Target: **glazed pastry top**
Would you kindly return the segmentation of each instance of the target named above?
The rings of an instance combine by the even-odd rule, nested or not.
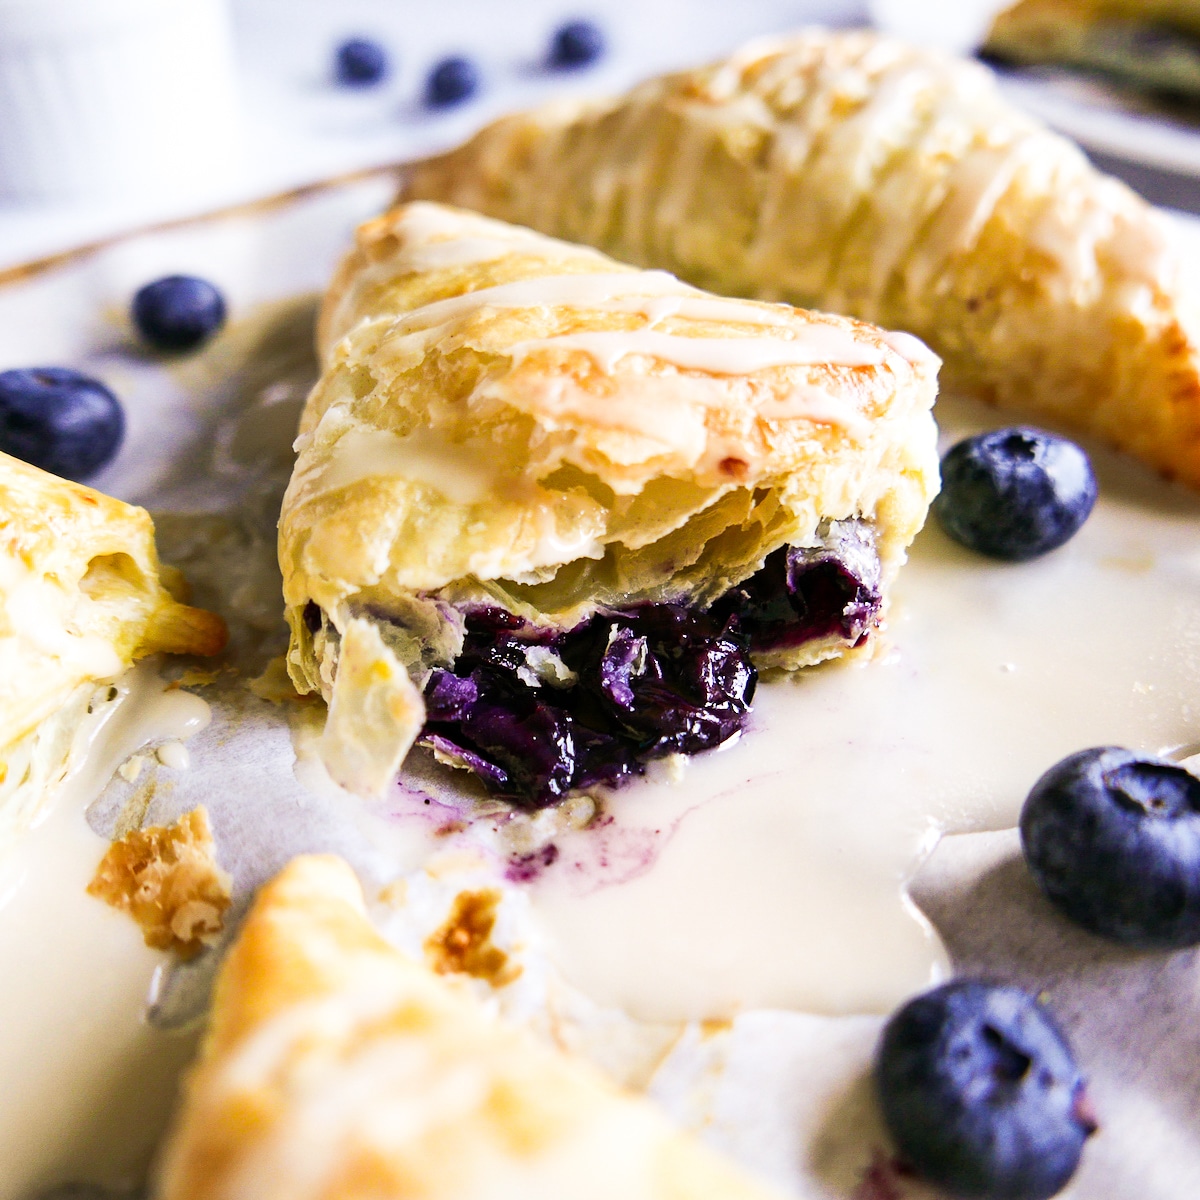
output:
[[[864,32],[812,32],[753,43],[723,63],[650,81],[611,101],[563,103],[502,119],[460,149],[413,169],[405,194],[456,203],[602,248],[628,261],[667,269],[705,288],[846,312],[923,337],[945,359],[944,385],[978,394],[1000,405],[1099,435],[1171,474],[1200,484],[1200,362],[1194,294],[1180,279],[1165,222],[1124,185],[1097,172],[1079,150],[1006,102],[987,68]]]
[[[821,519],[878,518],[879,551],[890,571],[919,527],[936,483],[932,405],[938,361],[914,339],[891,336],[856,321],[706,295],[661,272],[639,272],[589,251],[453,209],[415,203],[367,224],[331,287],[319,327],[324,372],[303,416],[297,463],[281,522],[281,561],[293,630],[310,600],[340,623],[342,611],[436,590],[443,599],[490,599],[534,619],[568,623],[591,607],[670,595],[705,604],[754,571],[778,545],[811,541]]]

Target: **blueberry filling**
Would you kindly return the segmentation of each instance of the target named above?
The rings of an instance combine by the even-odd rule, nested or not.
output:
[[[857,521],[826,526],[819,546],[774,551],[760,571],[705,612],[671,603],[600,612],[568,632],[536,627],[501,609],[479,608],[465,613],[465,641],[452,669],[434,669],[426,685],[427,722],[421,740],[445,759],[474,772],[492,793],[535,808],[594,784],[618,785],[643,772],[647,762],[675,753],[694,754],[723,744],[744,728],[758,678],[749,652],[786,648],[833,636],[853,646],[868,636],[881,606],[879,561],[868,529]]]
[[[691,754],[722,744],[742,728],[758,678],[734,619],[721,624],[708,614],[665,603],[597,615],[566,633],[540,629],[500,609],[486,608],[467,612],[465,642],[452,670],[434,670],[426,686],[427,723],[421,739],[440,755],[474,772],[490,791],[519,803],[540,807],[584,786],[619,783],[642,771],[645,762],[676,752]]]
[[[769,556],[761,570],[721,598],[711,611],[719,615],[735,616],[755,651],[786,649],[833,636],[854,646],[865,640],[878,617],[882,599],[879,561],[869,530],[859,521],[830,523],[822,532],[822,542],[814,547],[782,547]]]

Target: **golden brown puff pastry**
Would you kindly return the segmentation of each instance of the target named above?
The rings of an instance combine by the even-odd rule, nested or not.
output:
[[[726,62],[650,81],[611,101],[562,103],[498,121],[458,150],[414,169],[406,195],[452,202],[596,246],[630,262],[665,268],[703,287],[845,312],[920,336],[945,359],[944,386],[974,393],[1007,408],[1098,435],[1171,475],[1200,486],[1200,358],[1196,304],[1180,280],[1162,219],[1124,185],[1095,171],[1078,148],[1010,106],[985,68],[864,32],[809,32],[749,45]]]
[[[159,1166],[157,1194],[161,1200],[542,1200],[766,1200],[771,1193],[668,1124],[648,1103],[618,1090],[589,1065],[557,1052],[495,1019],[469,994],[399,953],[377,935],[366,917],[360,888],[350,868],[334,857],[298,858],[260,894],[219,976],[208,1038]]]
[[[319,691],[331,702],[323,755],[335,778],[358,791],[378,791],[389,782],[426,716],[419,690],[478,642],[469,612],[490,607],[525,625],[504,641],[521,660],[514,670],[533,688],[568,689],[587,662],[563,662],[553,638],[599,614],[653,604],[714,611],[767,565],[789,589],[811,567],[855,579],[848,593],[831,580],[834,610],[799,626],[760,628],[741,614],[760,665],[796,667],[836,655],[863,642],[880,621],[883,591],[923,521],[937,480],[933,419],[937,361],[920,343],[847,319],[707,295],[662,272],[639,271],[582,248],[444,206],[412,203],[366,224],[328,292],[318,332],[324,371],[303,413],[295,472],[283,504],[279,550],[292,643],[288,666],[301,692]],[[609,627],[597,652],[630,660],[613,666],[637,692],[651,670],[640,632]],[[447,760],[477,771],[478,739],[432,743]],[[693,752],[700,743],[681,732],[667,748]],[[642,611],[641,620],[685,621],[682,614]]]
[[[1029,65],[1058,65],[1096,71],[1146,90],[1193,97],[1200,95],[1200,6],[1195,0],[1023,0],[996,17],[984,48],[989,55],[1014,63]]]
[[[143,510],[0,453],[0,771],[0,827],[25,824],[38,797],[20,794],[23,774],[33,768],[31,738],[80,696],[84,705],[92,686],[115,679],[136,659],[158,652],[214,654],[224,645],[225,627],[219,616],[178,603],[163,585],[150,516]],[[56,730],[53,740],[70,744],[70,730]]]

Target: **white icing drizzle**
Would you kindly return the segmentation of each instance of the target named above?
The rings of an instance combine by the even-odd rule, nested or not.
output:
[[[21,1084],[0,1090],[0,1196],[31,1197],[59,1180],[85,1180],[114,1187],[140,1178],[172,1106],[179,1074],[191,1054],[194,1040],[159,1033],[144,1020],[145,1000],[152,976],[165,957],[145,946],[136,922],[85,892],[108,843],[90,829],[84,814],[124,758],[147,743],[164,738],[185,739],[204,728],[211,716],[206,702],[181,688],[167,689],[151,667],[141,663],[116,682],[114,700],[101,688],[73,743],[68,776],[51,797],[43,821],[17,838],[13,853],[0,860],[0,958],[6,975],[0,993],[0,1078]]]
[[[156,757],[162,765],[173,770],[183,771],[188,769],[191,763],[190,754],[186,746],[178,740],[171,740],[164,743],[157,748]]]
[[[773,327],[794,326],[798,315],[789,307],[711,297],[660,271],[539,276],[477,290],[430,303],[410,311],[398,319],[393,329],[398,334],[444,327],[486,308],[518,309],[557,305],[600,311],[642,313],[654,324],[673,315],[695,320]]]
[[[515,248],[512,241],[489,237],[474,237],[435,241],[422,246],[408,248],[396,264],[405,272],[418,273],[497,260],[513,253]]]
[[[570,258],[603,260],[603,256],[594,250],[549,238],[524,228],[473,215],[464,220],[462,213],[435,204],[415,202],[405,207],[394,227],[404,242],[397,258],[387,260],[388,274],[396,271],[417,273],[496,260],[527,247],[541,258]]]
[[[766,338],[696,338],[658,333],[649,330],[581,333],[517,342],[509,351],[515,366],[534,353],[550,349],[587,353],[605,373],[611,374],[617,363],[629,355],[643,355],[686,369],[725,375],[741,375],[776,367],[830,365],[856,367],[880,364],[886,355],[879,347],[855,341],[851,335],[838,327],[816,324],[804,328],[794,340]]]
[[[778,399],[768,398],[760,409],[761,416],[769,420],[801,419],[815,423],[840,426],[849,437],[861,442],[867,439],[871,430],[871,422],[851,409],[846,403],[820,388],[802,383],[791,386],[787,395]]]
[[[882,333],[882,339],[888,347],[904,358],[914,367],[928,367],[936,370],[941,365],[941,359],[922,341],[914,335],[901,331],[891,331]]]
[[[296,482],[296,487],[305,501],[373,477],[397,477],[427,485],[456,503],[465,506],[480,502],[493,492],[497,478],[494,469],[464,446],[451,444],[423,427],[403,437],[389,431],[360,428],[345,432],[316,467]]]
[[[398,332],[442,326],[485,308],[528,308],[556,304],[591,308],[618,298],[672,296],[693,291],[668,273],[661,271],[640,272],[539,276],[477,290],[430,303],[409,311],[399,318],[395,327]]]
[[[954,254],[971,250],[999,202],[1010,187],[1036,141],[1036,134],[1016,138],[1005,146],[981,148],[967,155],[957,166],[949,178],[947,196],[927,235],[915,249],[907,273],[908,286],[912,292],[919,293],[927,288],[944,262]]]

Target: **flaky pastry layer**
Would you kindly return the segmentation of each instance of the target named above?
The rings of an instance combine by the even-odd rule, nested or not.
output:
[[[361,890],[349,866],[330,856],[299,858],[262,891],[220,973],[205,1052],[186,1085],[184,1102],[159,1167],[159,1200],[503,1200],[518,1195],[529,1200],[768,1200],[768,1191],[671,1127],[650,1105],[618,1090],[593,1069],[494,1019],[471,995],[402,955],[376,935],[364,912]]]
[[[7,760],[7,753],[89,684],[114,679],[135,660],[157,652],[214,654],[225,644],[225,627],[219,616],[178,603],[163,582],[172,575],[157,559],[152,521],[146,511],[0,454],[0,758]]]
[[[945,360],[943,383],[1013,410],[1100,436],[1170,475],[1200,486],[1200,322],[1192,288],[1181,281],[1163,220],[1126,186],[1095,171],[1079,149],[1005,102],[986,68],[864,32],[810,31],[751,44],[725,62],[649,81],[610,101],[568,101],[499,120],[460,149],[413,169],[405,195],[454,203],[602,248],[626,261],[666,268],[703,287],[849,313],[924,338]]]

